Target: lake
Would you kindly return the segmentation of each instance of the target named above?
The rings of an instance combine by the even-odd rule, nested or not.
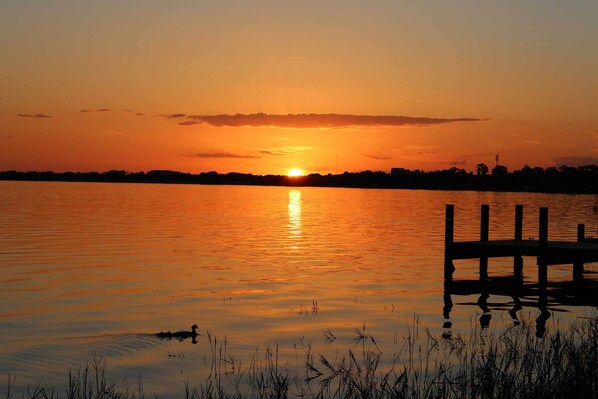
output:
[[[404,335],[415,318],[437,336],[443,332],[443,288],[444,214],[446,203],[455,204],[455,240],[478,239],[480,204],[490,204],[490,239],[513,237],[515,204],[524,204],[524,239],[538,237],[538,208],[549,207],[549,239],[576,240],[578,222],[586,224],[586,235],[595,235],[598,228],[597,196],[490,192],[225,186],[35,182],[0,182],[0,386],[5,391],[9,372],[17,389],[40,382],[62,387],[66,383],[69,369],[75,369],[97,353],[105,357],[110,377],[135,383],[142,376],[147,394],[163,397],[181,397],[186,382],[200,381],[211,353],[207,336],[227,342],[227,351],[240,359],[250,359],[258,348],[278,345],[281,359],[296,360],[297,348],[310,342],[316,353],[343,350],[351,345],[356,329],[367,328],[383,351],[392,351],[398,336]],[[468,334],[482,313],[475,296],[452,296],[452,334]],[[594,306],[571,306],[549,297],[548,329],[565,328],[578,318],[595,316]],[[514,305],[511,296],[493,295],[487,303],[492,313],[491,327],[500,329],[513,323],[508,311]],[[188,330],[193,323],[199,325],[198,343],[160,340],[154,334],[160,331]],[[477,279],[476,261],[458,261],[454,279]],[[489,274],[505,276],[512,272],[512,259],[490,259]],[[549,268],[549,281],[571,280],[571,264]],[[534,320],[540,312],[533,304],[537,298],[527,297],[519,318]],[[537,282],[535,258],[524,258],[525,283]],[[324,329],[338,337],[332,346],[323,344]],[[587,264],[586,279],[596,279],[597,264]]]

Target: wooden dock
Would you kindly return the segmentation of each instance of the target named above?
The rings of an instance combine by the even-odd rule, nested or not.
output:
[[[598,262],[598,240],[585,237],[585,225],[578,224],[577,241],[573,242],[548,240],[548,208],[540,208],[539,225],[539,240],[523,240],[522,236],[523,218],[523,205],[515,205],[515,223],[513,239],[495,240],[489,240],[489,205],[481,205],[480,228],[480,241],[469,241],[455,242],[453,238],[454,234],[454,205],[446,204],[445,236],[445,249],[444,272],[446,281],[452,281],[452,276],[455,269],[453,261],[459,259],[480,259],[480,281],[488,279],[488,258],[499,257],[514,257],[513,270],[515,276],[521,276],[523,272],[523,256],[537,256],[538,274],[538,284],[547,284],[547,270],[549,265],[573,264],[573,281],[584,281],[584,263]]]

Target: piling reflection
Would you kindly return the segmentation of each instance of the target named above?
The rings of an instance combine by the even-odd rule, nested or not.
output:
[[[484,290],[477,301],[478,305],[482,311],[482,314],[479,319],[480,325],[482,331],[486,329],[490,326],[490,322],[492,315],[487,302],[489,298],[489,294]]]
[[[546,321],[550,318],[551,314],[548,310],[548,297],[544,289],[542,289],[539,296],[538,303],[538,308],[540,313],[536,319],[536,337],[543,338],[546,332]]]
[[[452,326],[450,315],[454,307],[453,296],[471,297],[479,294],[477,301],[469,301],[457,302],[457,305],[477,306],[481,311],[479,322],[482,333],[489,328],[492,317],[492,310],[507,310],[515,327],[521,324],[518,314],[524,307],[534,308],[538,309],[538,315],[535,320],[537,338],[543,338],[546,333],[546,324],[553,312],[567,312],[562,306],[587,306],[594,307],[598,306],[598,297],[596,293],[598,289],[598,281],[594,280],[553,282],[548,284],[526,284],[521,276],[509,276],[505,277],[492,277],[485,280],[446,280],[444,285],[443,328],[443,338],[451,338],[452,334],[450,330]],[[505,301],[503,297],[511,297]],[[490,298],[494,299],[490,303]]]
[[[513,306],[508,312],[512,319],[514,327],[515,326],[517,326],[521,324],[521,323],[518,317],[517,312],[523,309],[521,302],[518,296],[512,296],[513,304]]]

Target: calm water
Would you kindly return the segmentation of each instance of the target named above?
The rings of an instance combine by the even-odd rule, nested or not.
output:
[[[354,329],[366,325],[383,349],[392,351],[396,334],[402,334],[415,313],[433,333],[442,333],[444,204],[456,204],[455,239],[475,239],[479,228],[479,204],[491,204],[491,238],[512,238],[514,204],[525,204],[524,237],[537,237],[538,207],[550,207],[549,238],[575,240],[577,223],[586,223],[587,235],[597,235],[596,196],[400,190],[80,183],[26,182],[0,182],[0,384],[5,384],[9,371],[19,386],[39,382],[63,385],[68,373],[98,351],[107,359],[110,377],[135,381],[141,373],[147,393],[168,396],[182,394],[185,380],[192,383],[201,376],[209,350],[205,333],[228,340],[228,351],[241,358],[251,356],[257,347],[279,344],[281,356],[294,357],[294,344],[308,341],[320,350],[324,329],[332,330],[342,351],[350,345]],[[453,296],[453,333],[467,333],[482,310],[474,305],[477,298]],[[593,308],[553,304],[552,329],[593,313]],[[186,329],[195,322],[203,334],[198,343],[159,340],[151,334],[160,331]],[[495,296],[490,299],[493,326],[508,325],[510,297]],[[457,262],[456,279],[476,279],[476,262]],[[512,269],[512,260],[490,260],[490,275],[507,275]],[[549,280],[570,280],[571,265],[550,268]],[[535,259],[525,259],[525,281],[536,282]],[[525,306],[520,315],[535,318],[539,309]],[[586,266],[590,279],[598,269],[593,263]]]

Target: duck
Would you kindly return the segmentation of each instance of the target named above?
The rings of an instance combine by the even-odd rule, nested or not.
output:
[[[199,335],[196,330],[199,327],[195,324],[191,326],[191,331],[187,331],[183,330],[176,332],[169,332],[171,331],[157,333],[156,336],[160,337],[161,338],[177,338],[181,340],[188,338],[192,338],[194,339]]]

